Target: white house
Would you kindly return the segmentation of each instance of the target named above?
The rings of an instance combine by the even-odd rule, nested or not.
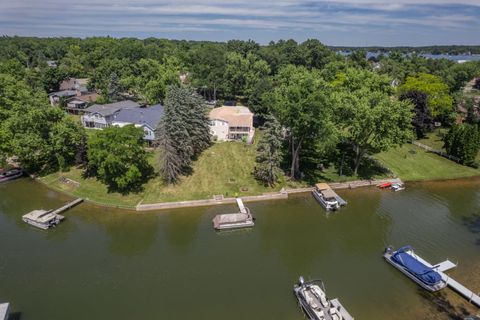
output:
[[[219,141],[241,140],[245,139],[247,143],[252,143],[255,131],[253,125],[253,114],[247,107],[241,106],[223,106],[221,107],[212,109],[209,114],[211,135]]]
[[[151,141],[155,140],[155,130],[160,122],[164,114],[164,107],[159,104],[150,107],[144,108],[122,109],[115,116],[112,125],[123,127],[123,126],[132,124],[138,127],[142,127],[145,133],[144,140]]]
[[[101,129],[105,128],[111,125],[114,120],[116,115],[123,109],[128,109],[139,108],[140,106],[138,103],[128,100],[102,105],[95,104],[85,109],[84,111],[85,115],[81,116],[81,121],[84,127],[88,128]]]

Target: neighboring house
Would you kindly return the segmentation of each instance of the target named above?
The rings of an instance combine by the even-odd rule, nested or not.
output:
[[[82,125],[86,128],[102,129],[107,127],[111,125],[114,120],[116,115],[123,109],[128,109],[139,108],[140,106],[138,103],[128,100],[102,105],[95,104],[83,110],[84,114],[81,118]]]
[[[89,79],[82,79],[70,78],[61,82],[59,91],[50,93],[49,97],[52,107],[61,103],[62,99],[67,103],[67,111],[74,113],[81,113],[82,108],[76,108],[76,106],[80,106],[82,104],[77,100],[81,100],[88,103],[92,103],[96,101],[99,95],[94,92],[89,92],[86,86]]]
[[[145,133],[144,139],[150,142],[155,140],[155,130],[159,124],[164,114],[164,107],[159,104],[150,107],[144,108],[122,109],[115,116],[112,125],[116,125],[121,127],[132,124],[138,127],[142,127]]]
[[[253,127],[253,114],[247,107],[241,106],[224,106],[212,109],[209,114],[210,122],[210,128],[212,136],[219,141],[241,140],[245,139],[247,143],[252,143],[255,131]]]

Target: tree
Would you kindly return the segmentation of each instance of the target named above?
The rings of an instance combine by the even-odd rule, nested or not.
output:
[[[265,100],[268,101],[271,110],[283,127],[287,128],[290,154],[291,158],[290,163],[290,178],[296,178],[300,177],[300,161],[302,149],[305,144],[314,144],[318,143],[318,138],[322,137],[321,141],[327,141],[329,136],[333,135],[333,128],[332,117],[333,109],[332,102],[327,94],[327,85],[321,78],[317,71],[310,71],[303,67],[289,65],[281,69],[275,80],[274,89],[267,95]]]
[[[238,53],[232,52],[227,54],[226,59],[226,65],[224,78],[226,94],[231,97],[240,96],[244,96],[251,97],[251,95],[254,91],[254,89],[262,78],[266,77],[270,73],[270,69],[267,63],[256,55],[249,52],[245,57]]]
[[[444,146],[448,154],[453,156],[459,158],[461,163],[467,165],[473,165],[480,149],[480,128],[478,125],[466,124],[460,125],[454,124],[450,129],[444,139]]]
[[[476,78],[473,86],[474,89],[480,90],[480,78]]]
[[[143,183],[151,176],[153,169],[148,162],[143,139],[144,133],[142,128],[137,128],[132,125],[122,127],[112,126],[98,132],[89,139],[87,155],[88,160],[87,171],[90,174],[95,175],[98,179],[107,184],[110,190],[126,193],[133,191],[138,191]]]
[[[157,131],[159,139],[157,143],[160,149],[161,156],[160,161],[160,170],[165,181],[169,183],[173,183],[177,181],[180,174],[188,174],[192,171],[191,162],[210,146],[211,142],[209,123],[205,101],[196,93],[194,89],[184,86],[180,87],[170,86],[167,90],[167,95],[165,101],[165,107],[164,116]]]
[[[257,148],[256,165],[253,174],[259,180],[270,186],[274,186],[278,180],[281,172],[281,163],[283,159],[283,152],[282,129],[279,122],[272,116],[268,116],[264,125],[262,128],[262,135],[258,144]]]
[[[0,153],[4,156],[17,156],[23,168],[30,172],[51,171],[65,168],[73,162],[78,149],[85,137],[84,129],[67,116],[60,108],[49,106],[45,93],[40,93],[28,87],[23,81],[19,81],[8,75],[0,75]]]
[[[337,113],[337,123],[341,129],[342,139],[348,142],[352,147],[355,155],[354,160],[354,174],[357,174],[363,157],[370,152],[378,152],[387,150],[391,147],[407,142],[412,138],[411,126],[412,116],[412,104],[408,101],[400,101],[393,99],[389,96],[390,91],[388,78],[383,77],[372,72],[363,70],[349,69],[346,73],[345,81],[334,81],[334,87],[338,90],[336,96],[338,108]]]
[[[427,132],[431,132],[434,127],[434,123],[433,118],[429,109],[427,105],[427,96],[425,93],[418,91],[409,91],[401,94],[399,100],[404,101],[409,100],[414,106],[412,124],[415,130],[416,136],[419,139],[424,138]]]
[[[427,96],[427,104],[434,118],[446,116],[453,111],[453,99],[449,94],[449,87],[438,77],[430,74],[420,73],[415,76],[411,76],[407,77],[406,81],[399,89],[401,94],[410,91],[419,91],[425,93]]]
[[[118,101],[120,98],[120,86],[119,79],[116,73],[114,71],[110,76],[107,89],[106,96],[108,97],[108,101],[113,102]]]

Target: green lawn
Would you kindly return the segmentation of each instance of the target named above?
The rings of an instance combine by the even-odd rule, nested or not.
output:
[[[410,144],[375,155],[375,157],[394,172],[397,176],[406,181],[430,180],[443,179],[450,179],[477,176],[480,176],[480,170],[461,165],[437,155],[426,151],[425,150]]]
[[[443,136],[447,133],[448,129],[439,129],[427,134],[427,136],[423,139],[417,141],[421,143],[431,147],[437,150],[440,150],[445,151],[444,147]],[[476,161],[480,163],[480,151],[476,158]]]

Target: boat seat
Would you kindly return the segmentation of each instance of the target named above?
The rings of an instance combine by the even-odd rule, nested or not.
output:
[[[329,312],[333,320],[342,320],[343,318],[336,308],[330,308]]]

